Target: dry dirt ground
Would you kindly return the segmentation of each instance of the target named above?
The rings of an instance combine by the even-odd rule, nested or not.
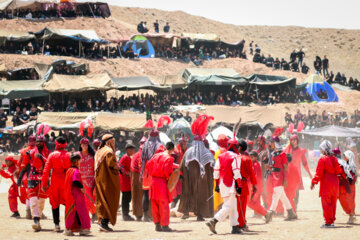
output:
[[[217,228],[218,234],[216,235],[210,233],[204,222],[196,222],[194,217],[187,220],[182,220],[178,218],[170,218],[170,226],[176,231],[172,233],[159,233],[155,232],[153,223],[126,222],[122,221],[121,214],[118,214],[118,221],[114,228],[114,233],[100,233],[96,224],[92,224],[92,235],[87,237],[66,237],[59,233],[52,232],[53,224],[51,219],[42,221],[43,231],[35,234],[31,228],[32,221],[23,219],[15,219],[9,218],[10,214],[7,202],[7,193],[0,194],[0,209],[1,213],[0,222],[0,239],[23,239],[46,240],[50,239],[54,240],[61,239],[78,239],[82,238],[87,239],[124,239],[145,240],[164,239],[162,240],[191,239],[274,239],[325,239],[359,239],[360,235],[360,216],[358,216],[358,225],[346,225],[348,217],[346,216],[338,202],[336,226],[336,229],[320,229],[319,227],[323,221],[320,199],[318,197],[318,185],[314,191],[309,191],[310,179],[306,176],[304,179],[305,190],[301,192],[298,214],[299,220],[292,222],[285,222],[283,218],[277,217],[269,224],[264,224],[264,220],[251,217],[253,213],[252,210],[248,210],[247,216],[249,225],[251,232],[241,235],[233,235],[229,234],[231,229],[228,222],[218,223]],[[45,214],[51,218],[51,211],[48,201],[45,207]],[[7,181],[3,180],[0,186],[3,193],[5,191]],[[357,184],[357,194],[356,199],[358,204],[360,201],[360,194],[359,187]],[[63,215],[64,207],[61,207],[61,227],[64,227]],[[24,205],[20,206],[20,214],[24,216]],[[358,205],[356,210],[359,211]]]

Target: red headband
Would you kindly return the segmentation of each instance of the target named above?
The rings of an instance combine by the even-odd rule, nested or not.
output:
[[[56,147],[56,151],[57,150],[65,149],[67,147],[67,143],[66,142],[62,144],[57,142],[57,140],[55,140]]]
[[[84,144],[89,145],[89,139],[85,138],[83,138],[80,140],[80,144]]]

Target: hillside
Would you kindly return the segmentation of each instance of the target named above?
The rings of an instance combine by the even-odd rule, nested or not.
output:
[[[283,57],[288,59],[292,49],[297,49],[301,47],[305,50],[306,55],[305,62],[312,67],[312,63],[316,55],[322,56],[326,54],[330,60],[330,67],[335,72],[339,71],[344,72],[347,76],[360,77],[360,30],[319,29],[315,28],[291,27],[253,26],[238,26],[226,24],[201,17],[190,15],[180,11],[171,12],[154,9],[128,8],[111,6],[112,16],[108,19],[98,19],[80,18],[73,20],[61,20],[44,22],[21,20],[0,20],[0,29],[26,30],[37,31],[47,27],[81,29],[95,29],[100,37],[102,38],[115,40],[128,37],[136,32],[136,25],[142,20],[147,21],[150,28],[152,31],[152,23],[155,19],[159,19],[161,30],[166,20],[170,22],[171,32],[179,34],[183,32],[210,33],[217,33],[223,41],[234,42],[242,39],[246,39],[246,49],[248,49],[248,44],[251,40],[259,44],[265,54],[271,53],[275,57]],[[238,66],[238,60],[228,60],[219,64],[226,66],[244,70],[244,66]],[[152,66],[157,67],[158,61],[148,61],[144,60],[149,68]],[[257,70],[262,67],[247,63],[246,68]],[[134,74],[134,68],[128,72],[121,71],[121,75]],[[218,64],[210,63],[203,66],[217,65]],[[288,72],[284,72],[285,75],[294,75]],[[23,58],[15,56],[16,59],[23,59]],[[24,61],[33,61],[27,59]]]

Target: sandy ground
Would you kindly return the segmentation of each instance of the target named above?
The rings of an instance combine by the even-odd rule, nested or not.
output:
[[[217,228],[218,234],[216,235],[210,233],[204,222],[196,222],[194,217],[187,220],[182,220],[178,218],[170,218],[170,226],[176,231],[172,233],[160,233],[154,232],[154,223],[125,222],[121,220],[121,213],[118,214],[118,221],[114,228],[114,233],[99,233],[97,225],[92,224],[92,235],[85,239],[131,239],[148,240],[163,239],[163,240],[188,239],[289,239],[359,239],[360,231],[360,217],[358,214],[358,224],[350,226],[346,224],[348,218],[338,203],[336,229],[320,229],[319,227],[323,222],[320,199],[318,197],[318,185],[314,191],[309,191],[310,181],[309,177],[304,177],[305,190],[301,192],[298,214],[299,220],[292,222],[285,222],[282,217],[277,217],[269,224],[264,224],[264,220],[252,217],[253,211],[248,209],[247,215],[249,227],[251,231],[240,236],[236,236],[229,234],[231,229],[228,222],[218,223]],[[52,232],[53,226],[52,220],[45,220],[41,221],[44,231],[35,234],[31,228],[32,221],[21,219],[15,219],[9,218],[10,213],[8,209],[7,198],[7,194],[3,192],[0,196],[0,210],[2,213],[0,219],[0,229],[1,235],[0,239],[42,239],[69,239],[73,237],[66,237],[59,233]],[[45,208],[45,214],[51,218],[51,210],[48,201]],[[3,179],[0,185],[0,189],[4,192],[7,181]],[[63,214],[64,216],[64,207],[61,207],[61,227],[64,228]],[[20,206],[20,214],[24,216],[25,209],[23,205]],[[358,185],[357,188],[357,204],[360,200],[360,193]],[[81,238],[76,235],[75,239]],[[356,210],[360,211],[358,205]]]

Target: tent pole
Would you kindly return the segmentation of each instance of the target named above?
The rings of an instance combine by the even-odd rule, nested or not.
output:
[[[108,57],[107,55],[108,59],[110,56],[110,42],[108,42],[108,52],[107,50],[108,54],[107,53]]]
[[[257,99],[259,99],[258,96],[258,89],[256,84],[256,93]]]
[[[42,51],[42,55],[44,55],[45,41],[45,39],[43,39],[43,46]]]
[[[81,41],[79,41],[79,57],[81,57]]]

